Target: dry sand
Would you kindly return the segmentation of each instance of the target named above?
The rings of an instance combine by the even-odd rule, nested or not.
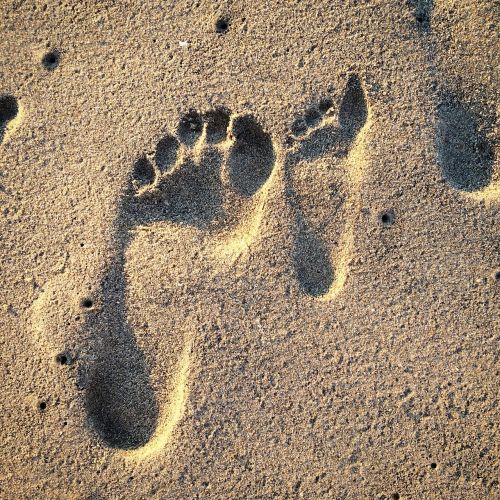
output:
[[[498,3],[493,0],[199,1],[83,2],[2,0],[0,23],[1,352],[2,382],[0,498],[499,498],[498,357],[500,269],[500,170],[495,153],[498,139],[497,106]]]

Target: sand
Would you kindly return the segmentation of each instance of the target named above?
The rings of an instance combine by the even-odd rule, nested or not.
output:
[[[499,496],[498,420],[498,356],[500,273],[500,169],[497,158],[498,6],[494,0],[225,1],[37,2],[3,0],[0,9],[0,59],[1,347],[2,384],[0,498],[332,498],[494,498]]]

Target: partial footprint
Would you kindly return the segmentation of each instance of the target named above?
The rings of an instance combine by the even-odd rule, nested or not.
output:
[[[220,235],[237,239],[244,232],[243,215],[251,213],[274,166],[275,158],[274,148],[270,137],[251,116],[231,116],[226,110],[218,109],[202,115],[193,110],[181,118],[175,134],[166,134],[157,144],[154,154],[139,156],[133,168],[130,189],[123,198],[114,241],[114,258],[101,282],[98,294],[80,305],[87,312],[84,327],[89,343],[78,362],[78,384],[85,392],[85,403],[89,423],[107,446],[124,450],[138,450],[141,458],[164,448],[181,416],[186,396],[193,332],[185,332],[180,313],[178,330],[183,342],[173,390],[167,406],[159,401],[150,381],[150,372],[127,317],[127,253],[135,228],[162,222],[153,227],[160,232],[181,229],[202,231],[208,241],[217,241]],[[53,297],[48,302],[65,302]],[[43,324],[38,317],[36,323]]]
[[[18,103],[15,97],[8,95],[0,95],[0,145],[3,141],[4,135],[10,124],[17,116],[19,111]]]
[[[291,129],[297,141],[286,157],[285,164],[289,198],[295,211],[297,228],[294,258],[296,276],[304,292],[315,297],[332,298],[340,291],[346,278],[348,262],[351,254],[353,241],[353,224],[359,208],[359,195],[364,159],[361,133],[367,122],[368,110],[363,90],[356,75],[349,79],[338,113],[338,121],[334,117],[332,103],[325,99],[310,109],[293,123]]]
[[[480,120],[465,103],[461,102],[456,96],[446,92],[441,98],[438,110],[438,126],[436,140],[438,155],[438,161],[445,179],[450,185],[456,189],[469,192],[478,191],[488,186],[492,180],[494,159],[494,151],[485,134],[485,130],[480,127]]]
[[[436,86],[438,90],[438,104],[436,112],[437,124],[435,139],[438,163],[444,178],[450,186],[477,199],[497,199],[500,192],[499,176],[494,167],[495,157],[494,141],[490,141],[487,136],[496,129],[496,110],[484,110],[476,103],[477,113],[457,95],[447,89],[445,85],[439,85],[440,68],[436,63],[436,55],[444,48],[438,42],[427,37],[431,30],[433,12],[435,7],[435,0],[406,0],[414,13],[418,28],[425,41],[424,47],[428,51],[430,70],[436,77]],[[445,45],[450,45],[448,39]],[[446,31],[445,38],[449,37]]]

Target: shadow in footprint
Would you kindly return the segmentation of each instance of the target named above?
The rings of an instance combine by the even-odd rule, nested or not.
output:
[[[180,170],[174,172],[162,183],[161,190],[162,205],[167,209],[168,213],[163,213],[163,219],[178,223],[183,223],[203,228],[220,216],[223,210],[223,194],[220,179],[220,169],[223,159],[220,151],[208,147],[204,150],[200,162],[196,164],[190,159],[186,160]],[[141,223],[148,222],[144,219]]]
[[[142,353],[136,342],[134,333],[127,322],[125,299],[126,282],[125,265],[125,253],[129,243],[131,231],[134,227],[156,221],[168,221],[204,227],[218,215],[222,202],[222,196],[218,174],[222,158],[219,152],[207,148],[198,166],[188,159],[178,171],[172,173],[162,187],[161,195],[137,198],[131,196],[124,199],[118,224],[116,258],[110,266],[101,284],[103,310],[97,315],[89,317],[88,326],[94,339],[102,347],[86,378],[86,403],[89,420],[107,446],[123,449],[133,449],[146,445],[156,429],[159,411],[159,407],[149,380],[150,375]],[[153,167],[147,158],[141,157],[136,162],[133,174],[133,185],[139,188],[152,182],[155,174]],[[165,142],[160,141],[162,160],[172,155],[164,150]]]
[[[331,261],[330,254],[323,241],[317,235],[304,231],[300,231],[296,242],[294,260],[296,264],[296,272],[297,278],[302,289],[308,294],[314,296],[320,296],[327,293],[334,279],[334,272]]]
[[[259,123],[252,116],[242,116],[235,119],[233,126],[233,134],[235,141],[230,152],[228,165],[229,167],[229,178],[235,190],[247,197],[252,196],[265,182],[269,177],[271,173],[276,159],[274,149],[270,135],[264,132]]]
[[[348,81],[340,107],[338,119],[339,127],[326,123],[321,125],[322,116],[330,110],[331,102],[325,98],[318,106],[306,111],[304,118],[298,118],[292,126],[292,133],[297,136],[296,130],[302,135],[309,129],[313,129],[300,140],[298,148],[287,156],[285,167],[286,172],[288,198],[296,213],[297,234],[295,243],[294,260],[296,276],[301,287],[305,293],[316,297],[326,294],[330,289],[335,278],[335,271],[331,256],[331,250],[325,241],[323,233],[343,201],[334,193],[324,197],[331,205],[324,215],[322,222],[313,222],[302,203],[294,185],[294,171],[303,164],[327,156],[331,159],[346,157],[360,131],[365,124],[368,116],[368,109],[363,89],[357,76],[353,74]],[[325,179],[325,194],[332,190]],[[339,219],[338,224],[344,223]]]
[[[457,189],[470,192],[479,190],[487,186],[491,181],[494,158],[493,148],[479,126],[479,117],[464,103],[451,93],[446,93],[442,98],[438,108],[438,117],[436,141],[438,160],[444,178],[451,186]]]
[[[223,214],[223,195],[220,179],[220,169],[223,159],[221,152],[208,146],[204,149],[200,162],[195,162],[190,158],[185,159],[182,165],[159,182],[158,190],[146,196],[138,198],[132,196],[124,200],[124,211],[130,219],[131,226],[163,221],[167,221],[204,228]],[[170,170],[175,160],[178,144],[168,137],[160,140],[155,157],[160,173]],[[147,158],[142,156],[135,162],[132,185],[137,189],[152,184],[155,176],[154,168]]]
[[[87,325],[95,342],[103,347],[97,354],[97,359],[84,375],[85,379],[87,412],[90,423],[107,446],[122,449],[134,449],[142,446],[148,442],[156,428],[159,410],[153,389],[150,384],[149,378],[150,374],[142,353],[136,342],[134,333],[127,323],[124,292],[126,288],[124,263],[124,253],[129,241],[126,235],[120,242],[115,261],[110,267],[101,284],[102,310],[94,314],[90,311]],[[127,235],[127,230],[120,233]]]
[[[190,110],[189,112],[182,116],[179,122],[177,129],[177,135],[181,142],[188,146],[192,146],[198,139],[201,135],[203,129],[203,125],[202,116],[198,112],[194,110]]]
[[[0,98],[0,144],[2,143],[7,126],[10,121],[14,119],[17,115],[19,110],[18,105],[16,98],[10,95],[1,95]]]
[[[364,92],[358,77],[354,75],[349,78],[344,96],[342,100],[339,112],[339,124],[343,137],[350,145],[366,122],[368,114],[368,110]]]
[[[291,157],[292,162],[303,161],[303,160],[310,161],[320,158],[334,151],[336,156],[343,156],[346,154],[342,151],[341,142],[341,134],[339,129],[330,125],[326,126],[313,131],[312,131],[310,135],[303,139],[300,150]]]
[[[155,162],[160,172],[163,173],[170,169],[174,164],[176,160],[179,147],[179,141],[174,137],[170,135],[167,135],[158,142],[155,153]],[[151,166],[151,168],[154,177],[154,171]],[[152,182],[153,178],[148,182]]]
[[[210,144],[216,144],[221,142],[226,139],[228,126],[229,128],[230,118],[229,111],[223,108],[219,108],[205,113],[204,118],[206,122],[206,141]]]

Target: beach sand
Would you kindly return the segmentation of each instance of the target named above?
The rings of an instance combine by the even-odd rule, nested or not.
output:
[[[500,275],[500,169],[497,158],[498,10],[495,0],[205,1],[79,2],[3,0],[0,9],[0,166],[1,342],[2,392],[0,474],[0,498],[221,498],[496,498],[499,494],[498,420],[498,355]]]

